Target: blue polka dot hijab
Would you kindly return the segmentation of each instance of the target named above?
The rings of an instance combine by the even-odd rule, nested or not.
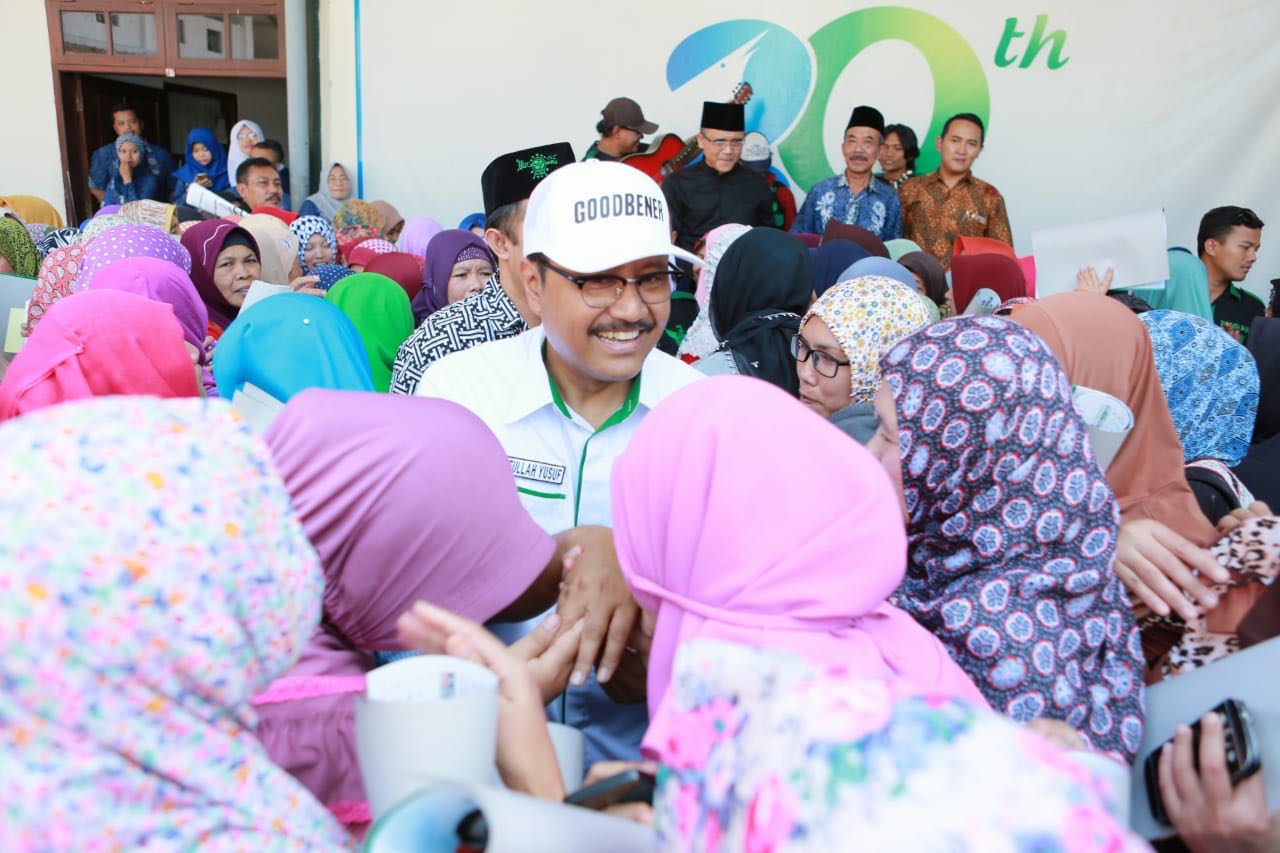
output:
[[[1247,349],[1210,321],[1195,315],[1169,310],[1153,310],[1139,316],[1150,336],[1156,368],[1187,462],[1199,459],[1216,459],[1231,467],[1238,465],[1249,450],[1259,403],[1260,379],[1255,360]]]
[[[1112,567],[1119,522],[1117,502],[1090,449],[1084,425],[1074,410],[1070,382],[1049,347],[1033,333],[1001,317],[955,317],[927,327],[900,342],[880,362],[895,401],[899,422],[903,490],[908,518],[908,571],[894,602],[942,640],[996,710],[1024,723],[1039,716],[1066,721],[1093,747],[1131,763],[1141,742],[1143,718],[1143,658],[1140,638],[1125,590]]]

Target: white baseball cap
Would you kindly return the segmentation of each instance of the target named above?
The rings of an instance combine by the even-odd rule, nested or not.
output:
[[[524,255],[541,254],[553,262],[576,272],[594,273],[652,256],[673,256],[699,266],[703,263],[699,257],[672,244],[670,220],[666,200],[657,183],[643,172],[626,164],[593,160],[570,164],[554,171],[537,185],[528,200],[523,229]]]

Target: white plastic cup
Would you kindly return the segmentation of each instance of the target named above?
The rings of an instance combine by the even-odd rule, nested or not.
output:
[[[399,801],[437,780],[482,784],[490,782],[495,759],[497,724],[497,677],[486,668],[456,657],[427,655],[397,661],[368,673],[366,695],[356,697],[355,716],[357,757],[373,817],[377,819]]]

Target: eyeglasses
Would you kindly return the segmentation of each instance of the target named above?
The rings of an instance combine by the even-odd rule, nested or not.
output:
[[[790,351],[791,355],[798,363],[802,363],[812,357],[814,369],[821,375],[828,378],[836,378],[840,367],[849,366],[850,361],[840,360],[824,352],[812,349],[808,343],[799,333],[791,338]]]
[[[743,147],[745,138],[711,138],[700,132],[700,134],[709,144],[718,149],[722,149],[727,146],[735,150],[739,150]]]
[[[610,307],[617,302],[628,284],[635,284],[642,300],[648,304],[661,304],[670,300],[674,282],[680,271],[670,268],[633,278],[613,275],[600,275],[578,276],[553,264],[542,255],[531,258],[541,267],[551,270],[577,286],[584,302],[589,307],[599,309]]]

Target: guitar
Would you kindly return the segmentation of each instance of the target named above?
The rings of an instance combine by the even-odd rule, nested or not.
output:
[[[626,156],[621,162],[638,169],[651,177],[660,184],[670,175],[685,168],[700,152],[696,137],[687,143],[674,133],[667,133],[647,151]],[[735,88],[731,102],[737,104],[746,104],[753,95],[752,84],[744,81]]]

